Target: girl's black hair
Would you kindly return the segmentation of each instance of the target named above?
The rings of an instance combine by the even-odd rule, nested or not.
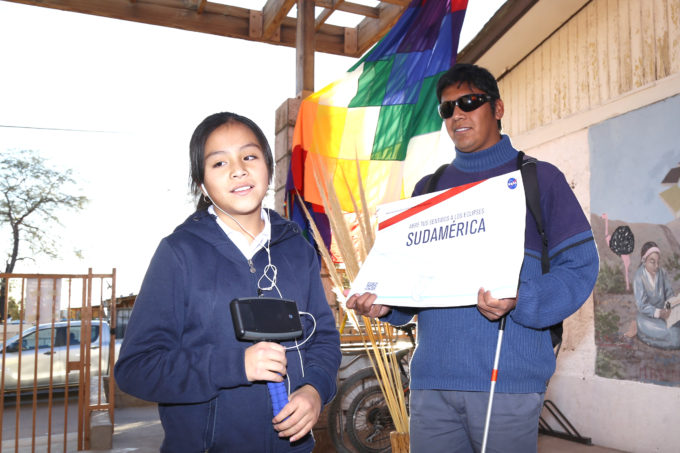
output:
[[[440,77],[437,84],[436,93],[438,102],[441,102],[441,97],[444,90],[452,85],[460,85],[464,84],[473,85],[480,90],[494,98],[490,103],[492,112],[495,112],[495,100],[500,99],[500,94],[496,79],[493,76],[487,69],[473,64],[459,63],[452,67]],[[501,121],[497,120],[498,128],[501,131]]]
[[[263,152],[268,173],[270,184],[273,174],[273,159],[270,146],[264,134],[258,125],[248,118],[231,112],[223,112],[213,114],[205,118],[196,128],[190,140],[190,183],[191,191],[194,196],[198,197],[197,206],[197,210],[206,210],[212,203],[206,197],[202,196],[201,186],[204,182],[204,174],[205,164],[204,160],[205,144],[211,133],[221,126],[226,124],[239,123],[249,128],[254,134]]]
[[[647,241],[649,242],[644,243],[641,249],[641,258],[644,257],[644,256],[649,249],[653,247],[657,247],[658,249],[658,245],[655,242],[651,241]]]

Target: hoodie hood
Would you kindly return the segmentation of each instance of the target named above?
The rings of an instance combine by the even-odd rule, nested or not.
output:
[[[192,214],[181,224],[175,230],[176,233],[184,232],[195,236],[217,247],[231,242],[216,221],[216,217],[205,210],[198,210]],[[293,237],[301,232],[300,228],[296,223],[283,218],[280,214],[273,210],[265,208],[270,218],[271,230],[271,245],[284,241]]]

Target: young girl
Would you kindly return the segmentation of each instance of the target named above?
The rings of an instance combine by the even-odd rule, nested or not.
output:
[[[200,196],[197,210],[169,236],[162,240],[150,264],[134,307],[115,369],[115,379],[123,391],[146,400],[158,402],[160,418],[165,432],[161,452],[310,452],[315,444],[310,433],[323,407],[334,396],[340,359],[339,336],[320,281],[317,253],[301,235],[298,226],[261,206],[272,176],[273,164],[270,148],[260,128],[249,119],[232,113],[219,113],[207,117],[195,130],[190,143],[191,183],[194,194]],[[299,341],[282,343],[237,341],[229,306],[232,299],[259,296],[289,299],[297,302],[304,333]],[[289,390],[289,403],[274,417],[266,381],[284,383]]]

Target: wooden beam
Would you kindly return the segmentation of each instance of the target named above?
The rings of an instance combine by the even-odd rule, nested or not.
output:
[[[381,10],[377,7],[372,7],[342,0],[317,0],[315,5],[333,11],[341,11],[367,17],[378,18]]]
[[[315,5],[313,0],[297,0],[298,10],[297,25],[296,48],[296,96],[301,99],[314,92],[314,63],[315,41],[314,18],[315,20]]]
[[[319,31],[318,30],[326,21],[331,15],[333,13],[333,9],[327,8],[326,8],[322,10],[322,12],[316,17],[315,22],[315,30]]]
[[[356,28],[345,28],[345,35],[344,39],[345,53],[347,54],[356,54],[357,50],[357,32]]]
[[[263,39],[267,39],[276,32],[276,30],[280,27],[282,22],[286,17],[288,13],[296,2],[296,0],[268,0],[264,6],[262,12],[264,17],[263,22]]]
[[[259,19],[254,10],[200,0],[189,4],[186,0],[5,0],[10,2],[142,23],[173,28],[290,47],[296,47],[297,20],[293,18],[283,17],[270,35],[265,36],[264,31],[265,16],[263,12],[262,26],[263,32],[259,34]],[[385,11],[391,12],[390,8],[399,8],[388,4],[382,11],[379,19],[366,19],[359,25],[357,33],[359,43],[354,53],[346,53],[355,45],[345,46],[345,28],[324,23],[317,27],[315,39],[315,51],[358,58],[390,28],[381,28],[382,23],[390,24]],[[370,36],[370,30],[375,30],[382,34]],[[199,13],[198,8],[204,4],[203,10]],[[285,8],[290,0],[286,0]],[[362,33],[362,23],[365,29]]]
[[[384,5],[382,4],[391,4],[401,6],[408,6],[411,2],[411,0],[383,0],[382,2],[381,0],[379,7]]]
[[[385,4],[381,4],[379,17],[378,19],[368,18],[364,19],[357,27],[357,42],[358,54],[361,55],[388,32],[391,27],[396,23],[404,10],[404,8],[395,5]]]
[[[377,7],[372,7],[364,5],[348,2],[341,2],[336,9],[336,10],[354,14],[362,16],[374,18],[378,18],[381,10]]]
[[[257,11],[251,10],[249,20],[249,37],[252,39],[258,39],[262,37],[263,27],[263,13]]]
[[[203,11],[207,2],[207,0],[198,0],[198,2],[196,6],[196,10],[198,14],[202,14]]]
[[[323,1],[316,1],[316,6],[320,7],[324,7],[321,13],[316,17],[315,22],[315,29],[317,32],[320,28],[332,14],[336,9],[336,8],[344,2],[344,0],[327,0]]]
[[[316,16],[315,25],[317,31],[329,18],[335,11],[341,11],[366,17],[378,18],[380,10],[378,8],[347,2],[343,0],[316,0],[316,7],[325,7],[317,17]]]
[[[249,18],[251,10],[239,7],[207,2],[204,9],[206,13],[214,14],[218,15],[231,16],[238,18],[245,19]],[[150,0],[156,2],[160,0]]]
[[[379,9],[375,8],[348,2],[344,2],[344,0],[316,0],[316,6],[319,7],[323,6],[324,8],[320,14],[316,17],[315,26],[317,31],[329,18],[334,11],[341,11],[359,15],[366,17],[377,18],[379,17]]]

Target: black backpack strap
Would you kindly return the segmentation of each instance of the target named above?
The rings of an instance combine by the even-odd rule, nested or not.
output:
[[[435,171],[429,179],[426,184],[422,194],[430,193],[435,191],[439,180],[441,176],[446,169],[450,164],[443,164]]]
[[[548,242],[545,230],[540,201],[540,193],[538,185],[536,165],[536,159],[532,158],[524,159],[524,154],[521,150],[518,155],[518,167],[521,171],[524,187],[527,206],[534,218],[540,235],[542,244],[541,257],[541,267],[543,275],[550,271],[550,263],[548,249]]]
[[[550,268],[550,264],[547,235],[545,231],[544,221],[540,201],[540,194],[537,176],[536,159],[531,157],[524,159],[525,154],[520,151],[518,156],[517,165],[521,172],[523,181],[527,206],[534,218],[536,223],[537,229],[540,235],[542,244],[541,257],[541,268],[543,274],[549,273]],[[550,327],[551,338],[553,347],[558,346],[561,342],[563,331],[563,323],[561,322]]]

